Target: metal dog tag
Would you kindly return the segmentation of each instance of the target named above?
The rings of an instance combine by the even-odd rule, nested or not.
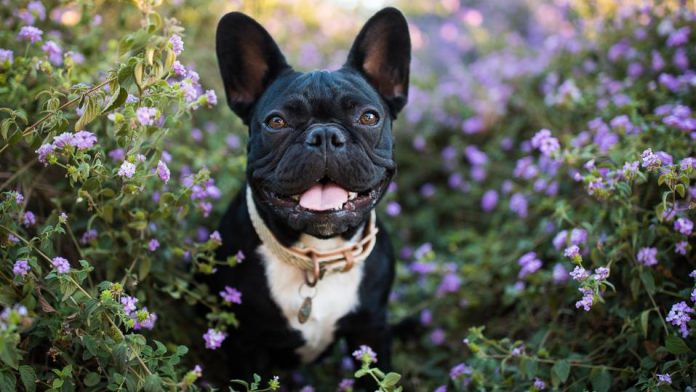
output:
[[[310,297],[306,297],[303,302],[298,312],[298,319],[299,323],[304,324],[309,318],[311,314],[312,308],[312,298]]]

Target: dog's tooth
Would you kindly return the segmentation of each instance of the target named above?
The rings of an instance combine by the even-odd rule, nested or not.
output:
[[[353,200],[353,199],[357,198],[358,194],[355,192],[349,192],[348,197],[349,200]]]
[[[292,199],[295,201],[299,202],[300,198],[300,197],[299,193],[298,195],[295,195],[291,196],[291,200]]]

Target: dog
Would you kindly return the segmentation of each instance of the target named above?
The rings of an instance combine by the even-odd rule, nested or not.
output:
[[[243,302],[232,309],[240,323],[238,328],[229,330],[221,351],[227,356],[222,360],[230,378],[249,380],[255,372],[267,376],[282,369],[294,369],[319,360],[337,340],[345,339],[349,353],[365,344],[373,349],[383,370],[390,368],[391,337],[387,317],[387,303],[394,277],[395,261],[390,240],[374,211],[396,172],[392,123],[407,102],[411,49],[407,21],[396,8],[384,8],[369,19],[355,39],[344,66],[334,71],[297,72],[288,65],[277,44],[266,30],[249,16],[236,12],[226,14],[217,25],[216,52],[229,107],[249,128],[248,156],[245,186],[231,203],[218,227],[223,241],[215,257],[223,261],[241,251],[247,258],[235,267],[223,267],[206,279],[213,294],[229,286],[241,290]]]

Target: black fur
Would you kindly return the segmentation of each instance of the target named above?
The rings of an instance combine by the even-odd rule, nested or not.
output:
[[[288,64],[273,39],[256,21],[241,13],[231,13],[224,16],[218,26],[216,49],[229,106],[249,127],[247,178],[255,203],[264,222],[284,245],[292,245],[305,233],[321,238],[340,236],[348,238],[367,222],[370,212],[381,198],[396,169],[393,154],[392,122],[406,102],[408,90],[410,43],[407,24],[402,14],[394,8],[386,8],[371,18],[356,38],[345,65],[337,71],[296,72]],[[278,305],[272,300],[262,261],[256,251],[261,243],[250,221],[243,190],[230,205],[219,226],[223,241],[216,258],[223,260],[241,250],[248,258],[234,268],[221,267],[216,274],[203,278],[215,294],[228,285],[242,291],[243,304],[233,308],[241,327],[230,331],[221,352],[224,358],[215,358],[222,379],[237,378],[249,380],[254,372],[268,376],[282,369],[298,368],[299,358],[294,351],[304,343],[300,333],[290,328]],[[365,262],[364,275],[359,287],[359,307],[338,321],[334,341],[345,338],[351,351],[363,344],[371,346],[378,353],[380,368],[389,370],[391,337],[387,323],[386,307],[394,275],[394,257],[390,241],[380,223],[376,246]],[[349,210],[311,212],[274,199],[301,193],[318,181],[331,181],[350,191],[362,193],[368,201]],[[376,125],[363,125],[358,120],[365,111],[375,112],[380,119]],[[288,122],[284,129],[272,129],[267,123],[268,118],[278,115]]]

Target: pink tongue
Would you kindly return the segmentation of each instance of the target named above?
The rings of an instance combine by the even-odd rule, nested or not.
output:
[[[343,204],[348,201],[348,192],[336,184],[332,183],[323,184],[317,183],[301,195],[299,205],[307,209],[317,211],[323,211],[342,208]]]

